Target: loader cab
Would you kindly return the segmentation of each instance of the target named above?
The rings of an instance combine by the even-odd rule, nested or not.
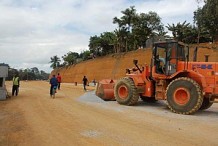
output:
[[[163,41],[165,42],[160,42],[154,43],[153,54],[152,54],[153,56],[152,61],[153,59],[152,68],[155,68],[155,70],[154,70],[156,74],[160,74],[162,75],[169,76],[177,72],[177,66],[179,61],[188,61],[189,55],[189,49],[182,43],[175,41]]]

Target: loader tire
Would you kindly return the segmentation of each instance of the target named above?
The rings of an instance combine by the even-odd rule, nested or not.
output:
[[[151,103],[155,103],[157,100],[156,101],[155,97],[150,97],[140,96],[140,97],[144,102]]]
[[[204,96],[203,102],[200,108],[200,110],[205,110],[209,108],[213,105],[213,102],[210,102],[209,98],[205,98]],[[211,101],[214,101],[216,99],[212,98]]]
[[[114,93],[116,101],[120,104],[125,105],[135,105],[137,102],[139,98],[139,94],[137,93],[135,85],[132,79],[128,77],[124,77],[126,78],[122,78],[116,82],[118,83],[115,84],[115,88]]]
[[[177,79],[176,79],[169,84],[166,91],[167,102],[168,106],[171,110],[172,111],[179,114],[192,114],[196,112],[201,107],[203,100],[202,90],[197,82],[189,78],[185,77],[181,77]]]

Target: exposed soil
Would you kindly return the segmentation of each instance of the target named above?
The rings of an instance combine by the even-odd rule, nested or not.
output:
[[[0,146],[12,146],[16,145],[25,146],[82,146],[86,145],[91,146],[127,146],[168,145],[196,145],[203,146],[218,145],[217,136],[218,138],[218,104],[214,104],[210,109],[204,111],[200,111],[193,115],[181,115],[173,113],[167,108],[165,102],[161,101],[150,104],[139,101],[137,106],[123,106],[118,104],[114,101],[105,102],[94,95],[93,87],[88,87],[89,91],[84,93],[81,85],[75,86],[72,84],[62,84],[61,90],[57,92],[55,100],[49,97],[49,83],[41,81],[30,81],[26,82],[21,82],[20,92],[18,96],[12,97],[4,101],[0,101]],[[11,89],[11,82],[6,82],[9,92]]]
[[[123,77],[126,73],[126,69],[134,67],[133,60],[138,60],[138,65],[143,67],[146,63],[149,67],[149,65],[151,61],[152,51],[151,47],[146,49],[139,49],[134,51],[122,53],[115,54],[111,54],[103,57],[99,57],[85,61],[69,66],[53,70],[51,74],[55,74],[59,73],[62,77],[62,81],[66,83],[72,83],[76,82],[81,83],[82,79],[85,74],[86,76],[90,82],[95,79],[97,81],[99,81],[103,79],[118,79]],[[210,44],[201,44],[202,47],[199,47],[197,57],[197,62],[204,62],[205,58],[205,54],[209,54],[209,61],[212,62],[218,62],[218,49],[208,49],[212,47]],[[190,49],[190,56],[189,61],[193,61],[193,53],[196,46],[197,45],[193,45]]]

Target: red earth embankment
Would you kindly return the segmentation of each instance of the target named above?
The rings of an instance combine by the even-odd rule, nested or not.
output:
[[[99,57],[94,59],[85,61],[74,65],[57,69],[53,70],[50,74],[55,74],[60,73],[62,77],[62,82],[69,83],[75,83],[73,82],[81,83],[84,75],[88,78],[89,82],[91,82],[94,78],[97,82],[98,81],[102,79],[117,79],[122,77],[125,76],[125,72],[127,68],[130,68],[134,66],[133,63],[133,59],[137,59],[139,65],[144,65],[145,63],[150,64],[151,56],[151,49],[140,49],[138,50],[125,53],[115,54],[114,54],[103,57]],[[201,46],[198,50],[197,61],[204,61],[205,57],[203,56],[206,54],[210,55],[209,57],[209,61],[216,62],[218,62],[218,50],[216,49],[210,49],[212,48],[211,44],[203,44],[199,45]],[[190,60],[192,60],[195,46],[190,47]]]

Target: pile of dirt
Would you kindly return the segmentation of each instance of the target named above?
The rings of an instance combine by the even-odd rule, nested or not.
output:
[[[133,63],[133,59],[137,59],[139,63],[139,65],[150,64],[151,58],[152,49],[151,48],[147,48],[145,49],[138,49],[138,50],[125,53],[114,54],[89,60],[70,66],[57,69],[53,70],[50,74],[55,74],[60,73],[62,77],[62,82],[68,83],[72,83],[76,82],[78,83],[82,83],[82,79],[85,74],[90,82],[94,80],[98,81],[102,79],[117,79],[122,77],[125,76],[126,69],[134,66]],[[216,62],[218,62],[218,50],[213,48],[212,44],[201,44],[199,48],[198,49],[197,61],[204,61],[205,59],[205,54],[209,54],[209,61]],[[196,45],[192,45],[190,49],[190,60],[192,60],[193,56],[194,48],[195,50]]]

